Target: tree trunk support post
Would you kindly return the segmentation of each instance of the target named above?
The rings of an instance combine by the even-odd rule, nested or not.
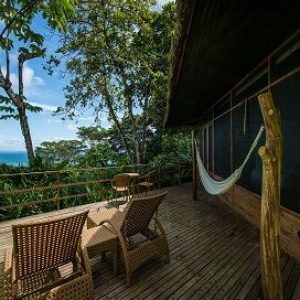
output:
[[[198,192],[197,175],[197,169],[196,152],[196,146],[194,141],[195,137],[195,132],[193,129],[191,133],[192,147],[192,156],[193,174],[193,200],[198,200]]]
[[[264,299],[269,300],[282,300],[282,287],[280,265],[280,250],[279,246],[280,224],[280,194],[281,176],[282,154],[282,139],[280,115],[275,106],[270,93],[266,93],[258,96],[259,103],[265,125],[266,137],[266,141],[265,146],[260,147],[258,151],[261,159],[263,168],[262,179],[261,210],[261,260],[261,274]]]

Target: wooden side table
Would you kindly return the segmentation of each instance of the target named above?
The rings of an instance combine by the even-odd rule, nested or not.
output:
[[[101,255],[103,260],[105,257],[105,252],[113,252],[113,275],[116,276],[117,272],[118,247],[118,238],[117,234],[102,224],[101,226],[97,226],[83,231],[82,236],[82,245],[87,248],[89,258]]]
[[[129,176],[130,178],[130,188],[134,195],[135,194],[139,194],[138,184],[139,178],[139,173],[131,172],[127,172],[129,173],[123,173]]]
[[[119,210],[116,208],[108,208],[110,209],[105,209],[105,210],[94,213],[89,213],[87,219],[87,228],[91,228],[97,226],[102,225],[102,223],[106,220],[110,220]]]

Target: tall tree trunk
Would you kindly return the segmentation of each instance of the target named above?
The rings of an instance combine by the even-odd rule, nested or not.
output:
[[[141,158],[140,151],[139,147],[140,149],[139,141],[137,140],[134,141],[135,147],[135,152],[136,162],[134,163],[139,164],[141,163]]]
[[[32,142],[30,129],[28,121],[26,114],[25,108],[23,107],[19,108],[18,109],[20,120],[20,124],[22,132],[24,139],[27,152],[27,154],[29,162],[32,162],[34,158],[34,154]]]
[[[9,76],[8,74],[6,79],[0,69],[0,87],[2,87],[13,104],[17,109],[20,122],[21,130],[24,138],[28,159],[30,163],[34,158],[34,153],[32,143],[31,135],[29,126],[28,121],[26,114],[26,109],[23,100],[23,84],[22,73],[19,77],[19,88],[21,91],[21,96],[14,92],[11,87],[12,85],[10,81],[9,80]]]
[[[105,97],[104,99],[108,109],[110,117],[111,117],[117,128],[119,136],[131,161],[132,162],[134,162],[134,159],[128,143],[124,134],[116,113],[113,107],[111,96],[107,89],[106,77],[105,79]]]

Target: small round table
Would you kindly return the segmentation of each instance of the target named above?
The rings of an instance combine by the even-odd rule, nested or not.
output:
[[[105,252],[112,252],[113,256],[113,276],[115,277],[117,274],[118,247],[118,235],[104,225],[100,225],[95,227],[84,230],[82,234],[82,243],[86,248],[90,259],[95,256],[102,254],[102,260],[105,260]]]
[[[130,186],[132,189],[133,194],[139,194],[138,181],[139,177],[139,173],[133,172],[130,172],[126,173],[122,173],[128,175],[130,178]]]

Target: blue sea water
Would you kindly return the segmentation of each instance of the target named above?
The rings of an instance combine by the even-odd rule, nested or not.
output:
[[[3,163],[10,165],[17,166],[21,165],[25,166],[28,165],[27,153],[24,151],[0,151],[0,164]]]

